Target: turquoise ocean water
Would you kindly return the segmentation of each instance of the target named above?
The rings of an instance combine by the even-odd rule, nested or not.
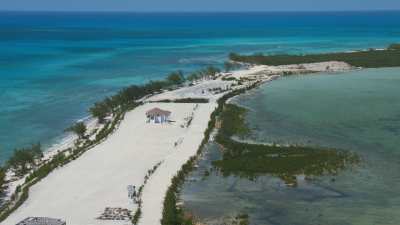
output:
[[[0,12],[0,161],[5,161],[16,147],[22,147],[38,141],[48,145],[60,139],[64,129],[74,121],[88,116],[87,109],[94,102],[115,92],[120,88],[130,84],[138,84],[165,77],[167,73],[179,69],[188,72],[206,65],[220,65],[231,51],[243,53],[263,52],[268,54],[346,51],[369,48],[382,48],[393,42],[400,42],[400,12],[348,12],[312,13],[227,13],[223,14],[203,13],[192,14],[132,13],[86,13]]]
[[[205,221],[217,221],[221,218],[246,212],[250,217],[250,224],[275,225],[286,225],[290,224],[303,225],[400,225],[400,173],[400,68],[383,68],[362,70],[339,74],[327,74],[286,77],[272,82],[235,99],[234,102],[248,109],[247,122],[252,131],[249,139],[253,141],[286,144],[295,144],[330,147],[350,150],[361,156],[361,163],[354,168],[341,172],[336,176],[323,176],[309,181],[299,176],[299,185],[295,188],[286,186],[284,182],[278,178],[267,174],[255,180],[231,176],[223,177],[214,171],[210,176],[204,177],[204,171],[212,168],[211,161],[221,158],[218,146],[212,142],[207,145],[204,159],[200,161],[199,169],[194,172],[183,188],[182,195],[186,208]]]

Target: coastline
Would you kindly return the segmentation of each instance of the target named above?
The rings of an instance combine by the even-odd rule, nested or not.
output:
[[[150,179],[144,189],[143,198],[143,216],[138,222],[145,224],[157,224],[161,218],[164,195],[170,184],[173,176],[186,161],[195,154],[204,137],[203,133],[207,126],[211,114],[216,106],[216,101],[229,91],[223,91],[227,86],[231,86],[239,81],[223,81],[222,77],[231,76],[239,80],[243,79],[243,83],[231,88],[231,90],[239,90],[250,86],[255,82],[264,82],[272,80],[286,71],[297,73],[306,72],[301,68],[292,65],[285,67],[252,67],[248,69],[220,75],[218,81],[210,80],[202,81],[193,86],[185,87],[153,96],[147,99],[149,101],[157,99],[178,99],[184,97],[205,97],[201,91],[211,83],[219,84],[220,89],[214,92],[210,91],[206,97],[210,98],[210,103],[198,104],[206,107],[199,117],[194,116],[191,128],[194,133],[188,136],[190,143],[182,142],[182,146],[185,146],[185,152],[174,151],[170,154],[157,159],[151,157],[144,160],[139,160],[142,166],[134,177],[138,187],[146,171],[159,161],[165,160]],[[145,145],[143,149],[136,149],[131,147],[138,145],[127,134],[122,131],[123,127],[129,127],[128,121],[138,123],[137,119],[124,119],[121,123],[121,127],[103,142],[74,161],[61,168],[57,169],[42,181],[32,187],[31,196],[26,203],[11,215],[3,224],[11,221],[16,222],[33,213],[44,210],[33,206],[40,206],[48,200],[46,192],[52,191],[63,182],[69,183],[65,178],[72,179],[75,183],[79,178],[79,173],[88,169],[95,169],[86,176],[95,176],[105,182],[98,169],[93,164],[96,160],[89,160],[90,157],[98,158],[100,154],[105,154],[101,150],[110,154],[101,159],[97,158],[98,162],[107,162],[113,155],[112,151],[117,146],[123,147],[118,143],[113,143],[112,139],[117,139],[124,135],[126,137],[119,140],[124,144],[123,148],[133,149],[136,155],[142,155],[147,148],[154,148],[151,154],[157,155],[166,145],[158,146],[162,140],[171,139],[171,133],[160,135],[155,135],[160,141],[153,141]],[[189,103],[147,103],[127,113],[128,117],[131,113],[144,120],[139,113],[143,113],[144,108],[157,105],[163,105],[170,108],[173,113],[184,113],[180,107],[191,105]],[[72,216],[67,224],[78,225],[83,222],[89,222],[102,225],[102,221],[96,220],[92,221],[95,215],[80,215]],[[69,211],[61,204],[53,205],[56,212],[42,211],[46,216],[66,218],[61,212]],[[71,191],[71,186],[65,186],[69,196],[63,196],[66,201],[81,192],[79,190]],[[120,196],[120,203],[130,200],[125,197],[121,200],[127,185],[122,185],[115,194]],[[103,194],[97,193],[90,196],[91,197],[110,194],[109,190],[104,190]],[[116,160],[120,163],[133,160],[124,157]],[[138,141],[147,137],[146,133],[140,133]],[[86,201],[78,202],[74,201],[67,204],[86,204]],[[115,169],[115,165],[110,165],[103,169]],[[339,71],[351,69],[347,65]],[[126,179],[120,179],[116,183],[120,184]],[[322,67],[325,72],[327,67],[324,63]],[[147,128],[141,124],[139,130]],[[133,205],[124,205],[133,209]],[[89,185],[99,183],[92,181]],[[327,62],[329,66],[333,62]],[[119,170],[127,170],[125,167]],[[71,220],[79,222],[77,223],[71,222]],[[57,198],[56,192],[53,197]],[[183,116],[180,120],[187,118]],[[94,213],[100,214],[98,210]],[[160,210],[155,211],[154,207]]]
[[[41,161],[45,162],[50,160],[56,156],[60,152],[70,148],[74,147],[74,144],[78,139],[77,135],[69,132],[58,137],[50,144],[44,149],[43,154]],[[5,190],[5,194],[2,199],[3,202],[9,201],[12,195],[16,191],[17,187],[22,185],[24,183],[24,179],[29,175],[27,175],[14,181],[8,182],[7,186]],[[90,116],[87,116],[83,118],[76,121],[79,122],[84,122],[88,130],[87,133],[91,133],[98,129],[101,129],[102,125],[98,123],[97,119]],[[14,176],[11,171],[7,171],[6,180],[15,180]]]
[[[203,108],[203,104],[199,108],[199,118],[193,120],[190,130],[182,129],[180,125],[193,108],[194,104],[157,104],[142,105],[136,109],[126,114],[126,119],[123,120],[119,129],[105,141],[84,154],[77,159],[61,168],[57,169],[40,182],[32,187],[28,200],[7,219],[0,224],[13,224],[32,214],[39,216],[58,217],[65,219],[70,224],[122,224],[117,221],[104,221],[96,219],[106,207],[123,207],[133,211],[136,207],[127,196],[127,185],[140,186],[143,182],[143,178],[147,171],[160,161],[165,160],[154,176],[158,175],[159,171],[171,168],[170,164],[165,168],[164,167],[168,162],[167,155],[174,164],[180,156],[181,147],[175,149],[173,143],[182,136],[188,135],[201,140],[201,136],[189,134],[196,131],[198,120],[208,116],[207,112],[212,111],[211,105]],[[154,124],[149,124],[145,122],[144,112],[155,105],[159,105],[174,112],[177,124],[173,126],[162,125],[162,129]],[[162,141],[155,143],[153,137],[164,137]],[[191,142],[183,142],[182,146],[191,147]],[[144,200],[144,207],[146,207],[146,189],[145,187]],[[136,134],[141,130],[143,135]],[[175,153],[175,157],[169,155]],[[76,204],[76,207],[68,207]]]

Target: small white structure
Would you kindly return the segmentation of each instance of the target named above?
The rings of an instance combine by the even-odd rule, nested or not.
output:
[[[163,110],[159,108],[156,107],[146,112],[147,121],[148,123],[152,122],[157,123],[163,123],[168,122],[169,118],[169,117],[171,114],[171,112],[169,111]]]

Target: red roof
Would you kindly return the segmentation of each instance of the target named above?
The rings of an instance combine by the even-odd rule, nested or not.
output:
[[[156,107],[156,108],[151,109],[146,112],[146,116],[159,116],[163,115],[168,116],[172,113],[169,111],[163,110],[159,108]]]

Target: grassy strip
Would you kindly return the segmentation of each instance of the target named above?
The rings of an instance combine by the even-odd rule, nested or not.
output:
[[[205,98],[183,98],[181,99],[176,99],[172,100],[168,99],[156,101],[152,101],[150,102],[159,103],[209,103],[209,99]]]
[[[353,66],[369,68],[390,67],[395,67],[400,66],[400,49],[399,44],[394,44],[383,50],[374,50],[353,52],[343,53],[328,53],[320,54],[298,55],[271,55],[269,56],[261,54],[247,55],[243,55],[232,53],[229,56],[232,61],[248,63],[254,64],[271,65],[277,66],[278,65],[300,64],[305,63],[314,63],[328,61],[342,61],[347,63]]]
[[[133,215],[131,221],[133,225],[137,225],[138,224],[141,217],[142,211],[141,212],[142,204],[142,199],[141,199],[144,187],[153,173],[154,173],[163,162],[161,161],[162,162],[158,162],[151,170],[150,168],[144,178],[144,183],[139,187],[138,192],[136,196],[136,200],[135,200],[138,205],[138,207],[134,214]]]

